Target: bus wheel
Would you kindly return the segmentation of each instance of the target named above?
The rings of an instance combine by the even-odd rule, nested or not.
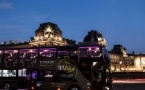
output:
[[[6,84],[5,82],[3,86],[4,90],[7,89],[5,90],[10,89],[11,89],[11,87],[10,83],[6,82]]]
[[[79,87],[74,85],[75,86],[72,86],[68,89],[71,90],[80,90],[80,88]]]

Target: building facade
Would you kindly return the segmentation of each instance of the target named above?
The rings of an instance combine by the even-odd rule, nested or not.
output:
[[[33,38],[32,36],[29,44],[32,46],[63,46],[67,45],[66,39],[62,37],[62,32],[57,25],[57,24],[52,23],[50,22],[46,22],[48,23],[44,23],[40,24],[39,28],[35,31],[35,35]]]
[[[111,68],[112,72],[145,72],[145,54],[134,54],[134,52],[131,54],[129,54],[127,53],[125,48],[121,45],[114,45],[113,49],[108,53],[110,53],[111,63]]]
[[[84,37],[83,42],[80,42],[77,44],[82,45],[88,45],[86,44],[93,45],[98,45],[107,46],[106,40],[105,39],[102,34],[98,31],[94,30],[88,31],[88,34]]]

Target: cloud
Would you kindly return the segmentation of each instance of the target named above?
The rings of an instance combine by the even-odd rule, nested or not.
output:
[[[34,21],[39,22],[46,20],[46,16],[42,15],[44,16],[40,15],[30,15],[32,16],[28,17]]]
[[[20,26],[16,25],[4,24],[0,24],[0,28],[2,29],[3,28],[20,28]]]
[[[0,24],[0,30],[1,34],[3,32],[13,32],[20,31],[22,27],[17,25],[7,24]]]
[[[12,4],[7,2],[0,2],[0,9],[11,9],[12,8]]]

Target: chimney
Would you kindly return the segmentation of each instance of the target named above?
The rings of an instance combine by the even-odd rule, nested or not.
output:
[[[132,52],[133,56],[135,53],[133,50]]]

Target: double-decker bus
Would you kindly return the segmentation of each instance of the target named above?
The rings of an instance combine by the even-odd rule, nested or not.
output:
[[[22,86],[30,89],[39,90],[41,89],[46,90],[112,90],[112,81],[110,67],[110,60],[108,52],[106,48],[106,47],[98,45],[76,45],[74,46],[61,46],[41,47],[21,48],[5,49],[1,49],[0,52],[0,79],[1,87],[6,88],[10,88],[14,87],[17,88],[22,87]]]

